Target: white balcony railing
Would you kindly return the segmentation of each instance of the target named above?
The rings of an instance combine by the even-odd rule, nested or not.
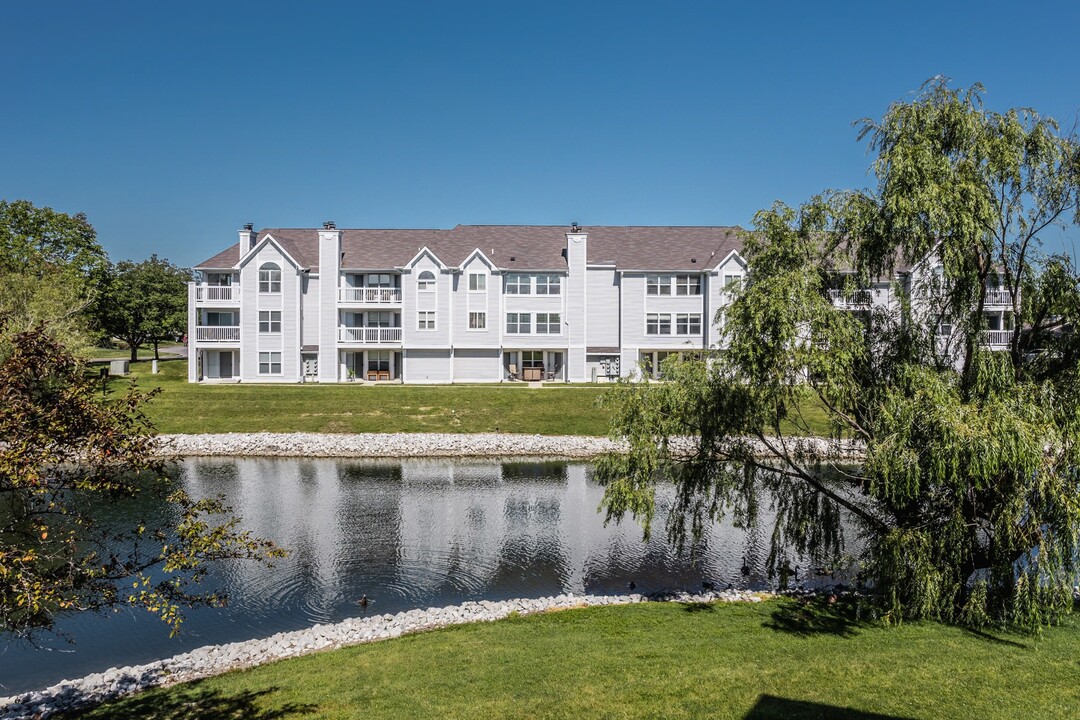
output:
[[[341,303],[380,305],[400,304],[402,300],[400,288],[366,287],[356,288],[346,287],[339,289],[339,299]]]
[[[983,344],[990,347],[996,347],[1009,346],[1012,341],[1014,331],[1010,330],[984,330],[982,333]]]
[[[1013,295],[1011,291],[1002,289],[986,289],[984,297],[984,307],[1000,306],[1012,308],[1013,304]]]
[[[200,342],[238,342],[240,339],[240,328],[237,326],[200,326],[196,328],[196,340]]]
[[[402,338],[402,328],[370,327],[339,327],[339,342],[346,343],[377,344],[384,343],[400,343]]]
[[[239,298],[238,286],[224,286],[196,285],[196,303],[230,303],[237,302]]]
[[[858,289],[853,291],[847,292],[837,289],[830,289],[828,292],[829,297],[834,306],[842,308],[868,307],[872,302],[872,291],[868,289]]]

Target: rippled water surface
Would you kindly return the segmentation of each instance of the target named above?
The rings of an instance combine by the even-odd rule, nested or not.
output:
[[[190,611],[181,637],[169,639],[165,625],[141,612],[64,619],[59,628],[75,637],[74,646],[54,639],[37,648],[14,643],[0,649],[0,695],[31,689],[116,666],[144,663],[205,645],[255,638],[353,616],[459,603],[466,600],[545,596],[566,592],[625,592],[632,580],[640,593],[667,587],[699,587],[703,580],[739,587],[766,585],[762,539],[722,523],[711,527],[700,545],[696,563],[674,553],[665,543],[662,523],[671,499],[670,488],[658,492],[657,532],[649,543],[643,543],[641,529],[630,521],[606,527],[597,511],[603,492],[587,463],[466,461],[362,462],[343,460],[248,459],[188,459],[176,471],[193,495],[224,494],[246,527],[290,550],[290,557],[269,568],[253,563],[227,562],[215,568],[209,582],[226,589],[232,600],[227,608]],[[365,609],[355,602],[363,594],[375,601]],[[744,556],[752,571],[747,578],[741,572]]]

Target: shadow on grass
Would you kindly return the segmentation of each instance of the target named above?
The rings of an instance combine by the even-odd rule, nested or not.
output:
[[[965,632],[980,639],[996,644],[1021,649],[1030,649],[1031,646],[1011,639],[1001,637],[976,628],[966,627],[960,628]]]
[[[804,636],[823,634],[830,634],[845,637],[855,636],[866,623],[859,619],[858,609],[854,602],[840,598],[831,604],[826,597],[814,597],[783,600],[772,613],[769,621],[763,624],[764,627],[781,632]]]
[[[195,720],[275,720],[287,718],[297,718],[314,715],[319,708],[315,705],[290,703],[274,709],[261,709],[257,703],[260,698],[273,694],[278,688],[274,687],[256,692],[242,691],[235,693],[226,693],[201,687],[201,682],[189,685],[178,686],[161,693],[142,693],[97,710],[93,717],[114,720],[137,718],[148,720],[180,720],[189,718]],[[84,717],[77,712],[72,718]]]
[[[700,602],[690,602],[686,603],[681,603],[683,610],[689,613],[710,612],[710,613],[715,611],[714,605],[710,603]]]
[[[802,720],[810,719],[835,720],[909,720],[900,716],[886,715],[823,704],[782,698],[769,695],[761,695],[751,710],[744,716],[744,720],[788,720],[794,718]]]

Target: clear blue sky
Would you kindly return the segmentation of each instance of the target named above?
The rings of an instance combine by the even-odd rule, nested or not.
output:
[[[990,108],[1029,105],[1072,126],[1080,114],[1080,67],[1076,46],[1080,3],[800,3],[457,2],[23,2],[5,1],[0,28],[0,65],[6,70],[0,102],[0,130],[6,141],[0,161],[0,196],[87,214],[113,260],[160,255],[188,266],[233,243],[238,226],[316,226],[330,218],[343,227],[451,227],[456,224],[743,224],[777,198],[795,204],[823,188],[866,187],[869,160],[850,123],[863,116],[876,116],[936,73],[985,85]],[[1050,241],[1080,246],[1076,233]]]

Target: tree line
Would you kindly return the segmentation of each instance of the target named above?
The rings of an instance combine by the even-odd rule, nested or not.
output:
[[[187,324],[187,282],[193,278],[191,269],[179,267],[155,254],[145,260],[111,262],[97,239],[95,230],[83,213],[67,214],[23,200],[0,200],[0,282],[5,291],[0,297],[0,311],[27,328],[47,322],[54,336],[84,352],[93,347],[111,347],[115,339],[130,347],[130,359],[135,362],[139,345],[153,345],[155,359],[159,359],[159,344],[183,337]]]

